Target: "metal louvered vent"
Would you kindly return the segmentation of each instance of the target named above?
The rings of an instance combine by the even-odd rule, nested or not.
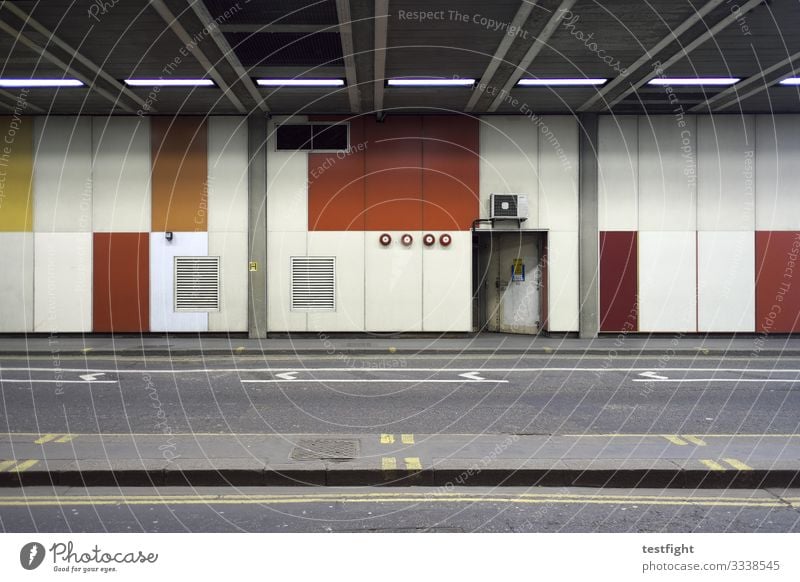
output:
[[[219,256],[175,256],[174,261],[174,274],[175,278],[174,297],[175,312],[201,312],[220,311],[220,297]]]
[[[335,311],[336,307],[335,295],[335,257],[291,257],[291,310],[304,311]]]
[[[490,194],[490,219],[506,219],[525,220],[528,216],[528,211],[527,196],[523,194],[496,194]]]

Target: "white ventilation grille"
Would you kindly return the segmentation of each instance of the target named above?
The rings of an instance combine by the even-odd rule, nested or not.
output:
[[[304,311],[335,311],[336,307],[335,294],[335,257],[291,257],[291,310]]]
[[[175,312],[203,312],[220,311],[220,293],[219,256],[193,256],[185,257],[175,256],[174,263],[175,286],[174,290]]]

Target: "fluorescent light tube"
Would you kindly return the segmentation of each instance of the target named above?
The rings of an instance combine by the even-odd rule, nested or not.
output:
[[[214,86],[214,82],[210,79],[124,79],[125,85],[137,87],[170,86],[176,87],[195,86]]]
[[[84,86],[84,83],[76,79],[12,79],[7,78],[3,79],[0,79],[0,87],[13,88],[42,87],[77,87]]]

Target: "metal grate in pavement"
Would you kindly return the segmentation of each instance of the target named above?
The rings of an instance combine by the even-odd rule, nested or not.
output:
[[[290,456],[291,459],[299,461],[324,460],[342,461],[351,460],[357,458],[359,454],[360,444],[358,439],[302,439],[298,441]]]

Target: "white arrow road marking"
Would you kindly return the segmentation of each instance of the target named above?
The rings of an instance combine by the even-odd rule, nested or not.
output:
[[[470,372],[459,374],[460,377],[465,378],[471,381],[483,381],[487,380],[479,375],[480,373],[476,371],[472,371],[474,372]]]
[[[81,374],[80,378],[88,382],[95,382],[99,376],[103,376],[106,374],[103,372],[95,372],[97,373],[93,373],[82,375]]]
[[[651,380],[668,380],[668,377],[660,375],[658,373],[651,371],[647,371],[639,374],[641,376],[647,378]],[[634,380],[637,381],[644,381],[642,380]]]
[[[288,372],[280,373],[276,374],[276,377],[280,379],[289,381],[292,380],[297,380],[296,376],[299,372],[292,371]]]

